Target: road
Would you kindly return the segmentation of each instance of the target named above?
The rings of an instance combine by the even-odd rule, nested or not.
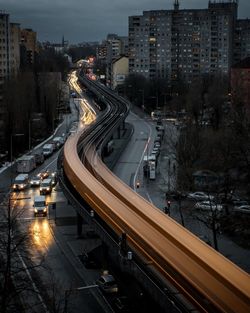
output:
[[[24,212],[19,220],[23,230],[29,233],[32,242],[30,252],[32,261],[37,265],[43,260],[43,267],[38,269],[38,282],[39,287],[46,285],[46,293],[53,297],[53,286],[60,286],[59,290],[55,290],[55,299],[64,305],[65,297],[65,290],[74,290],[82,286],[93,284],[97,273],[85,273],[86,280],[79,273],[79,264],[63,252],[68,248],[63,247],[65,238],[69,239],[73,247],[78,244],[71,226],[75,221],[75,212],[68,203],[57,184],[50,195],[46,196],[47,202],[57,202],[56,211],[50,210],[47,218],[34,218],[33,205],[34,196],[39,194],[39,189],[33,188],[17,194],[13,192],[12,198],[30,198],[21,200],[14,200],[13,205]],[[132,112],[126,120],[134,125],[134,133],[132,138],[118,162],[114,170],[115,174],[138,193],[156,205],[160,210],[166,205],[165,193],[170,187],[174,188],[175,182],[173,171],[169,171],[168,164],[169,157],[173,165],[173,151],[162,148],[156,181],[151,181],[143,176],[142,162],[143,156],[151,153],[156,132],[155,122],[150,121],[146,122]],[[84,312],[103,312],[103,302],[97,302],[89,289],[80,293],[72,291],[69,298],[68,305],[72,313],[79,312],[80,307],[84,308]],[[249,261],[250,252],[238,247],[221,234],[219,243],[222,253],[244,269],[250,271]],[[195,222],[191,215],[192,202],[183,209],[185,226],[198,235],[204,233],[204,225]],[[73,112],[70,118],[66,118],[55,134],[55,137],[67,132],[71,123],[77,120],[78,113],[72,99],[71,104]],[[55,170],[58,153],[57,151],[51,158],[47,159],[43,165],[35,170],[32,175],[46,169]],[[9,189],[11,172],[10,168],[0,174],[0,191]],[[93,120],[95,112],[86,113],[86,107],[82,112],[82,120],[79,127],[83,127]],[[178,207],[174,202],[171,206],[171,217],[181,223]],[[170,124],[165,124],[166,132],[175,133],[175,128]],[[78,105],[90,107],[84,100],[74,100]],[[63,236],[58,236],[57,227],[64,230]],[[44,312],[44,308],[38,307],[33,312]],[[56,216],[61,226],[55,225]],[[141,185],[137,190],[136,186],[138,180]]]
[[[40,194],[39,188],[29,188],[21,192],[11,192],[11,205],[12,211],[19,211],[18,220],[20,229],[29,235],[29,260],[23,257],[23,265],[30,267],[30,263],[37,266],[35,276],[32,270],[32,289],[38,289],[40,293],[40,299],[35,299],[34,294],[25,293],[25,297],[32,306],[32,312],[36,313],[47,312],[46,305],[49,296],[50,298],[50,304],[54,303],[61,308],[61,313],[65,303],[70,312],[74,313],[78,313],[80,308],[84,308],[84,312],[90,313],[97,312],[109,312],[109,308],[103,308],[107,305],[99,290],[84,289],[78,292],[77,288],[94,284],[97,273],[87,275],[85,281],[82,272],[83,265],[73,255],[71,250],[66,256],[65,249],[70,247],[63,247],[65,244],[63,236],[57,231],[55,222],[59,222],[60,225],[75,225],[75,218],[76,214],[72,207],[68,205],[67,200],[60,189],[58,184],[53,189],[51,194],[46,196],[46,202],[56,203],[56,210],[48,210],[48,217],[34,217],[33,201],[35,196]],[[96,113],[86,99],[71,99],[71,104],[72,115],[64,117],[64,120],[55,132],[53,136],[59,136],[68,132],[72,123],[78,120],[78,110],[76,110],[76,105],[80,105],[80,119],[79,128],[85,127],[95,119]],[[15,175],[15,165],[0,173],[0,189],[2,197],[0,202],[2,202],[4,195],[9,189],[12,180]],[[33,176],[44,170],[56,171],[59,151],[57,151],[40,166],[29,174]],[[76,238],[76,230],[73,231],[72,243]],[[34,149],[39,151],[44,143]]]
[[[156,135],[155,132],[156,122],[153,121],[141,111],[136,110],[137,115],[131,113],[127,120],[132,123],[134,127],[134,133],[130,143],[129,143],[114,169],[114,173],[133,189],[146,199],[154,204],[158,209],[162,210],[166,205],[166,192],[175,190],[176,180],[175,174],[176,168],[174,152],[174,144],[178,136],[178,131],[172,123],[164,122],[165,132],[164,140],[161,147],[161,151],[158,163],[157,170],[156,180],[149,180],[143,176],[142,165],[141,161],[146,152],[147,154],[146,143],[147,134],[150,133],[151,138],[148,151],[150,155],[153,140]],[[195,202],[191,200],[182,201],[181,205],[182,209],[180,212],[178,202],[171,200],[170,212],[170,216],[180,224],[184,224],[186,228],[203,240],[209,242],[213,245],[212,231],[203,223],[194,216],[195,210],[194,208]],[[239,246],[223,233],[217,232],[219,252],[236,264],[244,270],[250,273],[250,251]],[[140,183],[140,188],[136,189],[135,183],[138,179]]]

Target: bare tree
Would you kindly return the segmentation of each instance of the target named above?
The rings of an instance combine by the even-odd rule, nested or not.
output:
[[[2,313],[13,312],[17,307],[22,308],[22,298],[25,293],[30,292],[36,293],[31,286],[29,278],[27,276],[27,271],[35,268],[41,266],[42,262],[37,265],[32,264],[27,251],[27,247],[30,243],[29,237],[26,232],[21,231],[18,225],[18,219],[23,215],[23,210],[21,210],[12,205],[13,198],[9,195],[8,195],[1,211],[1,219],[0,250],[0,310]]]
[[[197,212],[193,213],[193,217],[198,221],[204,224],[206,228],[210,229],[212,233],[213,241],[213,245],[215,250],[219,251],[218,240],[218,235],[220,227],[220,223],[221,213],[218,204],[214,204],[211,200],[210,203],[210,209],[207,211]]]

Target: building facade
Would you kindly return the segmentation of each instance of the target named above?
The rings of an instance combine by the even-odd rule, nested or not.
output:
[[[120,87],[119,86],[124,84],[125,80],[128,75],[128,63],[129,65],[128,57],[124,56],[122,56],[113,61],[112,65],[111,84],[112,89],[116,89]]]
[[[3,154],[6,150],[4,144],[6,137],[6,127],[8,120],[6,104],[4,100],[4,82],[12,76],[17,75],[20,67],[20,28],[19,24],[15,23],[10,23],[9,19],[9,15],[4,12],[0,12],[0,154]]]
[[[106,66],[106,80],[107,84],[111,86],[112,84],[112,65],[113,61],[119,58],[120,56],[127,55],[128,51],[128,37],[123,36],[119,36],[116,34],[108,34],[106,40],[103,41],[101,45],[98,45],[96,52],[97,56],[97,60],[101,62],[102,64]]]
[[[4,102],[3,95],[3,91],[4,83],[5,79],[9,77],[10,73],[10,47],[9,42],[10,44],[10,30],[9,15],[3,12],[0,12],[0,146],[1,146],[0,150],[0,154],[3,154],[5,151],[3,143],[5,140],[6,133],[5,132],[5,127],[7,118],[7,114]]]
[[[234,63],[237,63],[244,59],[248,57],[250,57],[250,19],[238,19],[236,25],[235,35],[234,48]]]
[[[233,66],[231,70],[231,86],[232,102],[233,106],[241,106],[243,110],[244,115],[248,118],[248,121],[250,121],[250,57],[249,57],[242,60],[238,63]]]
[[[15,76],[17,75],[20,68],[20,47],[21,33],[20,24],[16,23],[10,23],[10,66],[10,70],[11,76]]]
[[[207,9],[189,9],[179,10],[179,1],[175,1],[173,10],[144,11],[142,16],[133,16],[129,17],[129,73],[137,73],[151,79],[158,78],[165,78],[173,82],[182,79],[188,82],[204,74],[214,74],[219,73],[228,74],[233,63],[233,53],[234,33],[237,17],[238,2],[234,0],[222,2],[209,1]]]
[[[27,66],[33,65],[35,61],[35,57],[37,52],[37,34],[31,29],[21,29],[21,57],[22,65],[29,65]]]

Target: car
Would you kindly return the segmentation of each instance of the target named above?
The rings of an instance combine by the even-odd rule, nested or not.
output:
[[[33,176],[30,180],[30,186],[33,187],[39,187],[41,182],[41,178],[38,176]]]
[[[49,194],[52,192],[52,180],[49,178],[47,178],[43,180],[42,181],[40,185],[40,195]]]
[[[219,211],[222,211],[223,207],[223,206],[217,203],[210,201],[201,201],[203,202],[198,202],[195,204],[195,208],[197,209],[206,210],[217,211],[215,210]]]
[[[85,268],[90,269],[96,269],[101,268],[101,266],[100,262],[95,259],[94,258],[91,254],[84,251],[83,251],[81,255],[79,255],[79,258],[83,264],[84,264]]]
[[[103,274],[96,282],[96,283],[99,287],[103,293],[117,293],[118,291],[118,286],[114,277],[110,274]]]
[[[52,182],[52,186],[54,187],[57,183],[58,181],[57,172],[52,172],[49,176],[48,178],[50,178]]]
[[[223,193],[219,193],[217,197],[222,203],[225,203],[232,204],[236,201],[240,201],[240,197],[236,194],[234,194],[230,192],[226,193],[222,192]]]
[[[29,185],[29,179],[28,174],[19,174],[14,180],[13,184],[12,185],[12,190],[15,191],[21,191],[28,187]]]
[[[198,201],[213,200],[214,198],[214,196],[206,194],[205,192],[192,192],[194,193],[189,193],[187,194],[187,198],[193,199]]]
[[[246,201],[240,200],[242,201],[234,201],[233,211],[246,213],[250,213],[250,204]]]
[[[121,297],[116,297],[114,300],[113,304],[115,311],[120,312],[131,312],[131,310],[129,300],[126,296],[119,296]]]
[[[42,180],[49,177],[50,173],[50,171],[48,170],[47,170],[40,172],[37,176],[41,178],[39,179],[43,179]]]

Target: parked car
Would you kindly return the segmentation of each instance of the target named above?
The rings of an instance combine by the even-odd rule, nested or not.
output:
[[[95,259],[91,256],[91,254],[84,251],[83,251],[81,255],[79,255],[79,258],[83,264],[84,264],[85,268],[90,269],[96,269],[101,268],[101,264]]]
[[[33,187],[39,187],[41,182],[41,178],[38,176],[33,176],[30,180],[30,186]]]
[[[217,203],[210,201],[201,201],[203,202],[198,202],[195,204],[195,208],[198,209],[204,210],[217,211],[215,210],[219,211],[222,211],[223,207],[223,206]]]
[[[198,201],[207,200],[213,200],[214,198],[214,196],[206,194],[205,192],[192,192],[194,193],[189,193],[187,194],[187,198],[193,199]]]
[[[107,274],[103,274],[96,282],[97,286],[98,285],[102,292],[107,293],[117,293],[118,291],[118,287],[115,278],[114,279],[113,275]]]
[[[113,303],[115,311],[122,312],[131,312],[131,310],[129,300],[126,296],[121,296],[116,298],[115,298]]]
[[[223,192],[218,194],[218,199],[223,203],[233,204],[235,200],[236,201],[240,201],[240,197],[236,194],[230,192],[228,193],[223,193]]]
[[[250,204],[246,201],[240,200],[242,201],[234,201],[233,211],[246,213],[250,213]]]

